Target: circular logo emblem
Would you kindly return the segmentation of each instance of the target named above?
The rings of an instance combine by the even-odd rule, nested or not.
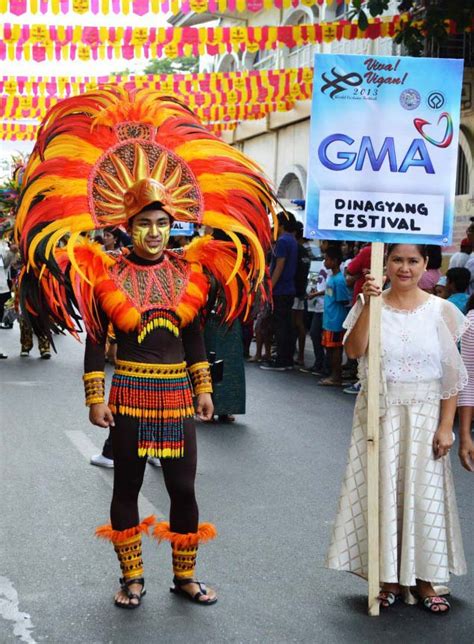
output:
[[[403,108],[407,110],[414,110],[419,106],[421,101],[421,97],[418,91],[414,89],[406,89],[401,93],[400,98],[400,103]]]
[[[434,91],[429,94],[427,99],[427,103],[429,107],[435,110],[439,110],[444,106],[445,102],[445,97],[443,93],[439,91]]]

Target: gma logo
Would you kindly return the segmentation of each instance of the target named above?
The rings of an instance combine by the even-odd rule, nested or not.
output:
[[[420,138],[414,138],[404,154],[400,164],[397,155],[394,138],[389,136],[385,138],[380,149],[376,151],[370,136],[363,136],[357,149],[346,149],[356,143],[354,139],[342,133],[335,133],[323,139],[318,148],[318,156],[321,163],[330,170],[337,171],[342,171],[354,166],[354,171],[363,171],[367,164],[377,173],[384,165],[389,167],[390,172],[399,173],[405,173],[412,167],[422,167],[427,174],[436,174],[424,140]]]

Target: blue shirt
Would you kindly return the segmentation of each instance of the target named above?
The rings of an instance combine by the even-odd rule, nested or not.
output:
[[[469,296],[467,293],[455,293],[448,298],[448,301],[452,302],[464,315],[466,312],[466,307]]]
[[[350,294],[346,284],[345,278],[342,272],[330,276],[327,281],[324,299],[323,329],[335,332],[339,332],[343,330],[343,323],[347,315],[347,304],[350,300]]]
[[[295,284],[295,277],[297,265],[298,247],[297,241],[292,234],[285,232],[278,239],[276,243],[270,269],[272,274],[276,264],[276,259],[281,258],[285,258],[285,264],[281,275],[273,290],[273,295],[295,295],[296,291]]]

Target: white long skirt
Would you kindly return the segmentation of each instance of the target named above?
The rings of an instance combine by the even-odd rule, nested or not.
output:
[[[450,573],[458,575],[467,573],[449,456],[434,460],[432,441],[439,423],[440,401],[427,401],[439,386],[437,382],[414,385],[390,385],[388,395],[389,403],[380,423],[380,490],[379,494],[380,530],[380,578],[382,582],[397,582],[404,586],[413,586],[417,579],[438,583],[447,583]],[[366,464],[367,460],[366,432],[367,426],[367,400],[365,392],[360,392],[355,406],[352,436],[348,462],[326,564],[329,568],[348,571],[367,578],[368,561]],[[406,400],[407,390],[411,400],[424,401],[407,404],[393,404],[397,401]]]

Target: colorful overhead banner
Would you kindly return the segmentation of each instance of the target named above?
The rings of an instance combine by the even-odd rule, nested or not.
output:
[[[287,111],[293,108],[295,101],[311,99],[313,70],[311,68],[183,75],[117,76],[87,77],[0,77],[0,112],[6,120],[42,119],[47,111],[65,97],[73,96],[106,85],[117,83],[129,89],[145,87],[174,95],[195,110],[204,121],[222,125],[233,121],[259,119],[274,111]]]
[[[169,58],[192,55],[217,55],[233,52],[245,52],[254,53],[261,50],[273,50],[283,47],[291,48],[346,39],[393,37],[408,18],[408,14],[379,19],[370,19],[368,28],[362,32],[357,24],[344,20],[313,24],[276,26],[194,27],[110,27],[60,26],[40,24],[26,25],[6,23],[0,26],[0,60],[31,60],[38,62],[49,60],[88,60],[123,58],[130,60],[136,58],[152,58],[165,56]]]
[[[271,112],[280,111],[288,111],[294,107],[294,101],[290,98],[278,101],[271,100],[252,103],[251,102],[236,104],[223,103],[215,98],[212,101],[212,95],[203,95],[203,102],[199,104],[192,101],[199,97],[194,95],[192,97],[176,96],[193,109],[203,122],[223,122],[231,120],[251,120],[263,118]],[[50,108],[57,104],[61,99],[46,97],[0,97],[0,112],[5,120],[43,119]]]
[[[17,141],[30,141],[35,140],[38,129],[38,125],[10,123],[0,123],[0,140]]]
[[[314,80],[308,177],[306,233],[312,238],[449,245],[452,235],[463,64],[462,60],[318,54],[315,58]]]
[[[109,15],[109,13],[127,15],[131,13],[138,15],[166,13],[179,14],[197,13],[256,12],[273,8],[282,9],[299,6],[299,0],[158,0],[0,0],[0,13],[4,14],[8,12],[18,16],[27,13],[33,15],[40,13],[45,14],[51,12],[55,15],[73,13],[82,15],[87,13]],[[335,5],[350,4],[350,0],[304,0],[303,5],[308,6]]]
[[[312,68],[295,68],[293,69],[257,70],[238,72],[218,72],[187,74],[135,75],[73,76],[60,76],[56,77],[40,76],[0,76],[0,94],[19,98],[23,96],[63,98],[80,94],[104,85],[119,84],[127,89],[146,88],[184,95],[188,101],[192,96],[197,104],[201,99],[196,97],[201,93],[215,95],[229,103],[266,100],[270,98],[279,100],[290,96],[298,100],[311,97],[313,73]]]
[[[13,123],[0,123],[0,140],[15,141],[34,141],[37,135],[39,124],[23,124]],[[224,131],[235,130],[239,122],[235,121],[227,121],[229,122],[211,123],[206,124],[208,129],[218,135],[219,135]],[[180,235],[185,233],[176,233]]]

